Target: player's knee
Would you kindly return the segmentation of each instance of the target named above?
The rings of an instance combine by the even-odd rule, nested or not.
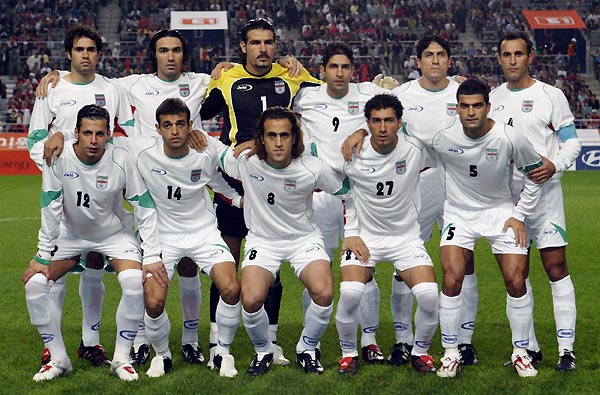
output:
[[[45,325],[50,322],[50,318],[47,304],[50,302],[48,298],[48,286],[46,277],[42,273],[34,274],[25,285],[27,306],[30,316],[30,320],[33,325]]]
[[[365,285],[359,282],[344,281],[340,285],[340,302],[348,309],[346,310],[352,311],[358,307],[361,299],[364,293]]]
[[[438,290],[437,283],[424,282],[413,286],[412,291],[419,306],[423,311],[429,314],[437,314],[438,306],[438,299],[439,295]]]
[[[462,287],[462,282],[463,278],[458,276],[451,276],[453,275],[448,276],[444,272],[443,285],[443,293],[447,296],[452,297],[457,296],[460,294]]]
[[[553,282],[559,281],[569,275],[567,264],[565,260],[559,260],[561,261],[556,261],[543,265],[550,281]]]
[[[514,276],[506,280],[505,281],[507,293],[512,297],[520,297],[526,294],[526,290],[525,279],[521,276]]]
[[[151,317],[154,318],[158,317],[164,311],[165,303],[165,298],[145,295],[144,301],[147,314]]]
[[[121,300],[123,304],[124,312],[124,316],[129,319],[133,319],[139,321],[143,318],[144,306],[144,300],[142,280],[142,271],[138,269],[128,269],[119,273],[118,277],[122,290],[122,296]]]
[[[220,287],[220,293],[221,297],[226,304],[232,305],[236,304],[239,300],[240,292],[240,284],[236,281],[232,281],[225,284]]]

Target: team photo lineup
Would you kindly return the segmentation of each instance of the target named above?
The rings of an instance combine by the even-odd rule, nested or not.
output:
[[[561,175],[577,161],[581,147],[569,102],[562,90],[537,79],[529,72],[535,53],[531,37],[525,32],[509,31],[497,41],[495,57],[506,81],[490,90],[489,80],[449,74],[453,51],[447,38],[425,33],[414,44],[415,61],[420,77],[401,83],[389,75],[377,75],[372,82],[354,82],[357,49],[339,40],[324,46],[317,80],[296,57],[278,57],[276,28],[265,17],[247,21],[240,32],[240,63],[220,62],[210,73],[185,71],[191,55],[186,37],[177,30],[163,29],[151,36],[146,54],[153,72],[109,79],[96,70],[104,42],[98,30],[83,24],[71,25],[65,32],[64,47],[70,70],[53,70],[39,81],[27,141],[30,158],[42,172],[38,249],[22,278],[30,321],[40,335],[41,363],[30,361],[34,382],[51,381],[74,371],[61,329],[63,311],[79,307],[65,305],[67,275],[77,273],[82,310],[81,339],[76,355],[125,382],[177,374],[174,359],[209,367],[218,377],[260,376],[281,365],[319,376],[334,363],[340,376],[359,376],[363,364],[407,365],[417,374],[453,378],[479,361],[474,341],[479,299],[475,245],[480,238],[498,265],[495,282],[504,284],[505,292],[495,297],[506,306],[507,326],[500,345],[516,377],[536,377],[543,353],[534,326],[534,296],[529,278],[530,260],[537,252],[551,289],[555,344],[544,344],[544,360],[555,360],[556,372],[576,371],[575,342],[577,312],[574,287],[566,260],[567,234]],[[295,336],[295,350],[282,348],[278,330],[287,324],[279,318],[282,301],[286,298],[279,268],[287,263],[302,285],[302,328]],[[178,283],[182,320],[172,331],[181,334],[181,349],[175,353],[170,346],[171,325],[166,300],[174,276]],[[116,316],[115,352],[109,357],[98,335],[103,314]],[[103,309],[105,272],[115,274],[121,292],[116,311]],[[391,325],[379,328],[380,308],[391,310],[394,343],[388,351],[378,346],[377,331],[392,331]],[[255,353],[238,355],[231,346],[247,339],[236,334],[242,324]],[[201,304],[210,310],[209,339],[199,337]],[[337,354],[322,352],[321,342],[325,334],[336,338]],[[202,129],[203,122],[221,118],[217,138]],[[210,277],[210,299],[202,303],[200,275]],[[393,264],[392,278],[376,278],[376,265]],[[390,306],[380,297],[380,287],[390,289]],[[439,229],[439,248],[425,245]],[[431,354],[430,347],[443,350],[439,357]]]

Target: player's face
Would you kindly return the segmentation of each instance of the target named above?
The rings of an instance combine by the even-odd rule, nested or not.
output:
[[[533,59],[527,51],[527,44],[523,39],[519,38],[514,40],[506,40],[502,41],[498,58],[499,63],[502,68],[507,81],[510,83],[516,84],[527,79],[529,75],[529,66],[532,62]]]
[[[246,54],[246,59],[245,68],[251,73],[257,75],[263,75],[270,71],[275,55],[276,46],[273,32],[269,30],[257,29],[248,31],[247,36],[247,42],[240,41],[240,47],[243,53]]]
[[[332,97],[340,97],[347,94],[349,89],[349,84],[352,77],[353,70],[353,66],[347,56],[339,54],[331,57],[325,67],[321,66],[321,74],[324,75],[324,79],[327,85],[327,93]]]
[[[485,127],[487,123],[487,117],[490,110],[490,103],[486,104],[482,94],[477,94],[473,95],[460,95],[458,98],[458,102],[457,111],[465,133],[471,137],[480,137],[487,133]]]
[[[187,154],[188,150],[188,139],[192,124],[192,122],[187,120],[185,112],[180,114],[170,115],[160,115],[160,123],[156,125],[157,132],[163,137],[165,153],[169,156],[174,157]]]
[[[421,58],[417,60],[417,64],[421,71],[423,78],[435,83],[447,77],[449,65],[449,56],[445,49],[439,44],[433,41],[422,53]]]
[[[74,38],[73,46],[70,52],[67,52],[67,57],[71,62],[71,71],[79,74],[85,76],[93,75],[96,70],[96,66],[98,62],[98,53],[95,41],[87,37]]]
[[[93,119],[83,118],[81,121],[80,128],[76,130],[77,142],[74,147],[76,155],[80,160],[88,164],[93,164],[99,162],[105,151],[105,146],[110,138],[110,134],[107,122],[105,119]]]
[[[173,37],[164,37],[156,41],[156,44],[157,76],[161,79],[166,80],[174,80],[180,78],[184,55],[183,52],[183,47],[179,38]]]
[[[267,119],[264,123],[263,143],[265,148],[267,164],[275,168],[283,168],[288,166],[292,161],[292,148],[294,141],[291,122],[287,119]]]
[[[398,119],[393,108],[385,108],[378,110],[372,110],[371,115],[367,122],[371,135],[370,141],[372,146],[377,152],[385,154],[391,152],[396,147],[398,140],[398,131],[401,125],[402,119]]]

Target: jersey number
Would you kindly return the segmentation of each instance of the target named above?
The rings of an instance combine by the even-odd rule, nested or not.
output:
[[[172,199],[174,198],[178,200],[180,200],[182,196],[180,187],[176,187],[173,191],[173,186],[169,186],[171,185],[167,186],[168,198],[168,199]]]
[[[382,196],[387,194],[388,196],[391,195],[393,188],[393,181],[386,181],[385,183],[381,182],[378,182],[376,186],[377,188],[377,193],[376,193],[378,196]],[[387,193],[384,192],[385,187],[387,187]]]
[[[470,177],[477,177],[478,173],[477,169],[477,165],[470,165],[469,168],[470,169],[469,172]]]
[[[270,205],[274,205],[275,201],[275,194],[271,192],[267,194],[267,201]]]
[[[262,104],[262,111],[265,111],[267,108],[267,98],[266,96],[262,96],[260,97]]]
[[[88,208],[90,207],[90,198],[88,194],[81,191],[77,191],[77,206],[82,206]]]
[[[338,117],[334,117],[332,120],[332,124],[334,127],[334,132],[337,132],[339,127],[340,121]]]

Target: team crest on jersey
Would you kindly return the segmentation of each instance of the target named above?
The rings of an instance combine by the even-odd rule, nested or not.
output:
[[[451,117],[452,117],[456,116],[457,112],[457,104],[455,103],[446,103],[446,107],[447,115]]]
[[[274,85],[275,91],[277,94],[283,94],[285,91],[285,83],[282,81],[274,81]]]
[[[405,174],[406,170],[406,160],[402,160],[398,162],[396,162],[396,172],[398,175],[402,175]]]
[[[201,177],[201,169],[196,169],[198,170],[192,170],[191,173],[191,181],[194,182],[194,183],[199,181]]]
[[[102,176],[98,175],[96,178],[96,186],[98,190],[105,190],[107,189],[108,181],[108,176]]]
[[[286,179],[284,179],[284,190],[288,192],[292,192],[295,191],[296,187],[296,180]]]
[[[532,100],[523,100],[522,105],[522,109],[521,107],[522,112],[527,113],[531,112],[533,108],[534,101]]]
[[[486,148],[486,160],[490,161],[497,160],[498,156],[498,149],[488,148]]]
[[[359,112],[359,102],[351,101],[353,102],[348,102],[348,112],[353,115],[358,114]]]
[[[97,106],[104,107],[106,104],[106,100],[104,94],[95,94],[95,102]]]
[[[187,97],[190,95],[190,91],[189,84],[179,84],[179,92],[182,97]]]

